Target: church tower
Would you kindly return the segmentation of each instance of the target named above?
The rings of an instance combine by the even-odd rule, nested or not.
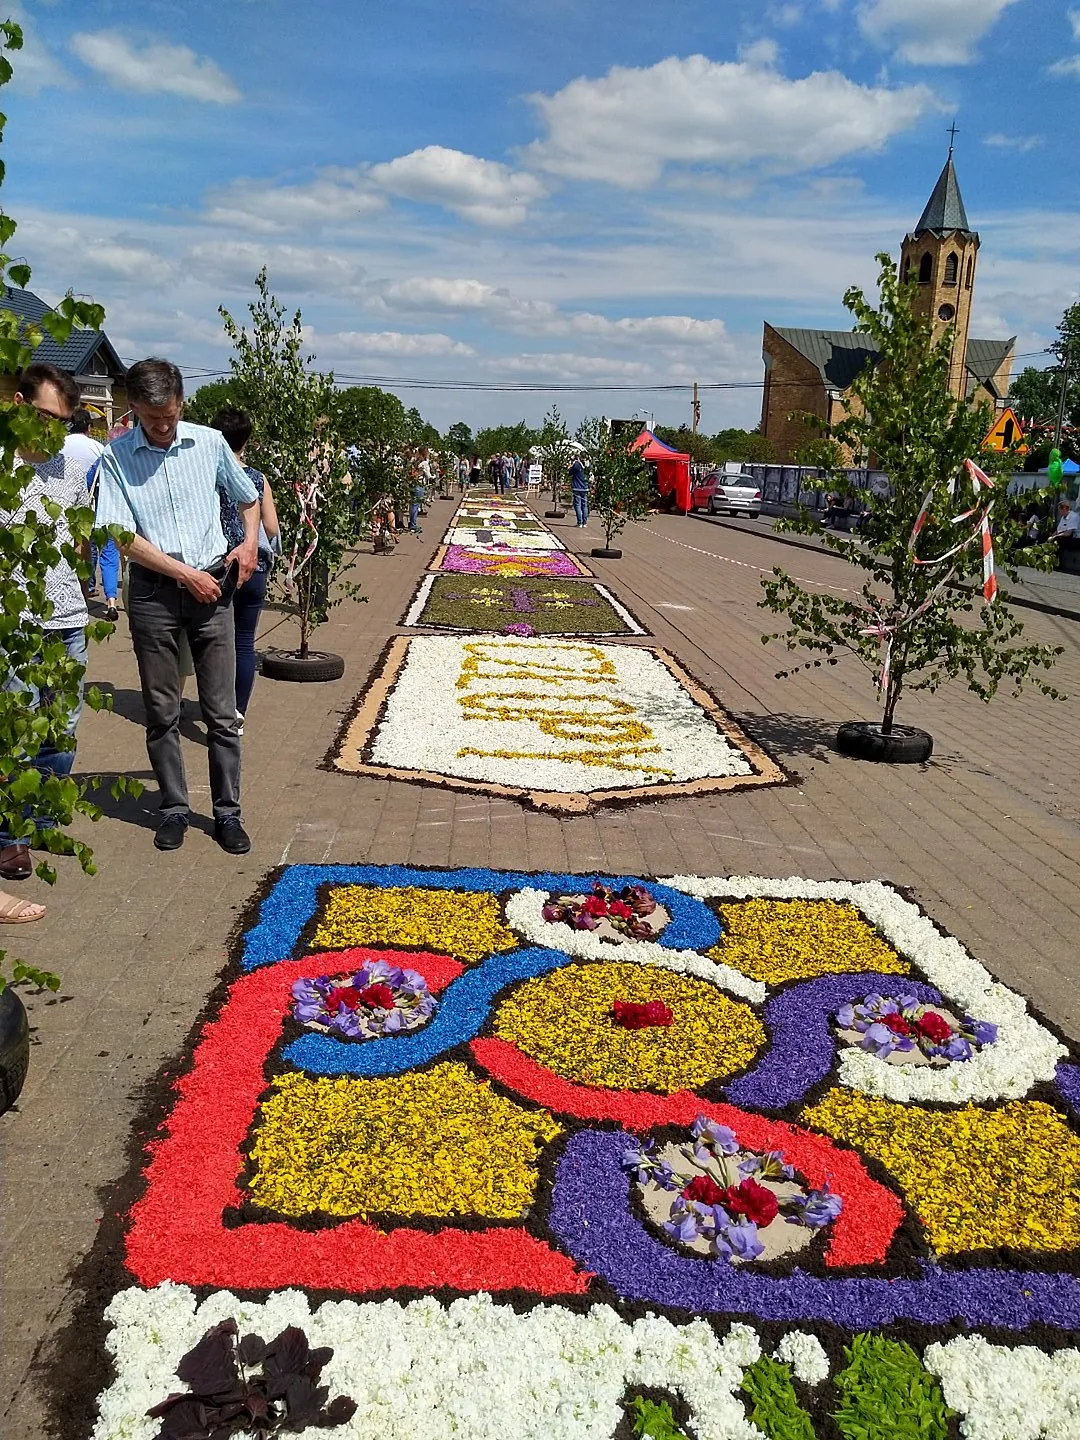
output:
[[[957,179],[951,144],[947,160],[915,230],[905,237],[901,250],[900,279],[918,281],[913,301],[914,312],[930,321],[935,342],[952,326],[954,334],[948,389],[958,398],[964,398],[967,385],[966,364],[970,316],[979,237],[969,226]]]

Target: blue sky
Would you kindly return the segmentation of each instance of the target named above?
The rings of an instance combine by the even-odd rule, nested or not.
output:
[[[1044,0],[581,0],[346,3],[342,0],[195,0],[130,3],[24,0],[9,11],[28,31],[8,93],[4,207],[21,223],[15,245],[34,266],[34,288],[51,299],[70,287],[107,305],[106,330],[126,359],[162,352],[193,372],[227,366],[217,305],[241,312],[261,263],[288,307],[301,306],[319,362],[339,375],[502,385],[624,386],[619,390],[528,392],[399,389],[437,424],[539,418],[553,398],[570,418],[644,410],[671,424],[689,416],[689,397],[649,386],[734,383],[746,388],[704,392],[702,425],[708,430],[758,420],[761,324],[846,326],[841,297],[849,283],[872,284],[876,250],[893,251],[918,216],[947,154],[946,125],[958,118],[956,161],[970,221],[982,236],[972,334],[1018,336],[1019,366],[1048,343],[1063,308],[1080,294],[1080,172],[1075,161],[1080,105],[1080,9]]]

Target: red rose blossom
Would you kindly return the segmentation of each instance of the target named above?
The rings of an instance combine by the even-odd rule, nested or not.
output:
[[[699,1174],[692,1179],[684,1188],[681,1193],[684,1198],[691,1201],[697,1201],[709,1205],[713,1205],[722,1203],[725,1192],[709,1175]]]
[[[634,913],[631,906],[624,901],[615,899],[608,903],[608,915],[622,919],[630,919]]]
[[[609,913],[608,908],[608,903],[601,895],[593,895],[586,898],[583,903],[582,908],[586,914],[588,914],[599,917],[604,917]]]
[[[612,1012],[616,1023],[627,1029],[639,1029],[653,1027],[670,1027],[673,1023],[673,1013],[664,1002],[656,1000],[643,1003],[615,1000],[612,1006]]]
[[[721,1193],[720,1203],[733,1215],[743,1215],[761,1227],[767,1226],[776,1218],[779,1208],[777,1197],[771,1190],[749,1177],[736,1186],[730,1186]]]
[[[387,983],[375,983],[358,992],[360,1003],[369,1008],[393,1009],[395,1004],[393,989]]]
[[[914,1022],[914,1028],[920,1036],[928,1039],[936,1044],[941,1044],[947,1041],[953,1034],[952,1027],[944,1017],[936,1012],[927,1011]]]
[[[912,1035],[912,1026],[899,1012],[893,1012],[881,1016],[880,1023],[897,1035],[906,1037]]]

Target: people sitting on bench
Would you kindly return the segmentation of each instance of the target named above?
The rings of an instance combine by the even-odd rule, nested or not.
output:
[[[848,511],[843,497],[838,493],[834,492],[826,496],[826,506],[822,523],[828,529],[836,520],[846,518]]]

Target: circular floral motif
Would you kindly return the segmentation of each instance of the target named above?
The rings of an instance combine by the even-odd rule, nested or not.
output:
[[[404,1033],[425,1023],[434,1012],[436,1004],[421,973],[375,960],[351,975],[298,979],[292,986],[293,1016],[301,1024],[336,1033],[348,1039],[364,1040]]]
[[[780,1150],[761,1154],[743,1149],[730,1128],[699,1115],[691,1128],[690,1143],[670,1143],[659,1149],[651,1139],[624,1152],[622,1164],[635,1178],[638,1194],[649,1217],[682,1248],[696,1255],[739,1263],[760,1259],[776,1259],[800,1249],[809,1241],[811,1232],[826,1228],[841,1214],[843,1201],[826,1186],[814,1191],[800,1181]]]
[[[912,993],[900,993],[895,998],[874,993],[858,1003],[844,1003],[837,1012],[836,1023],[842,1038],[879,1057],[897,1062],[932,1064],[941,1067],[951,1063],[968,1061],[977,1050],[997,1040],[996,1024],[966,1016],[958,1021],[942,1012],[941,1008],[924,1004]]]
[[[503,1001],[495,1020],[496,1034],[551,1070],[583,1085],[669,1093],[699,1087],[743,1069],[767,1041],[762,1023],[748,1006],[729,998],[708,982],[630,963],[573,964],[523,984]],[[646,1003],[660,1000],[672,1011],[673,1024],[635,1029],[622,1027],[614,1018],[615,1001]]]

